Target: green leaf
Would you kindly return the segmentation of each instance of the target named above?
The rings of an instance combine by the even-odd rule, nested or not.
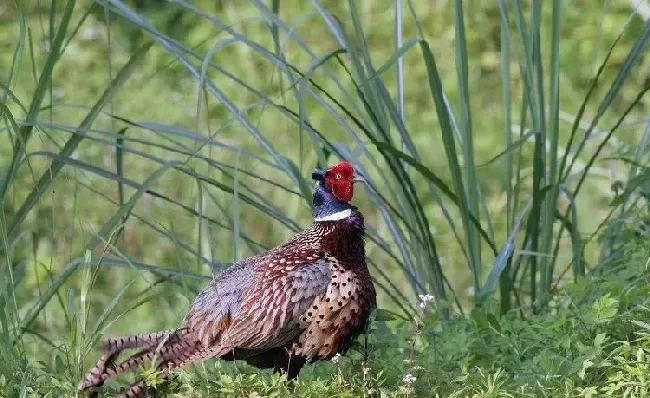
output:
[[[599,348],[600,348],[604,345],[603,344],[607,339],[607,334],[605,333],[598,333],[594,339],[594,347]]]
[[[379,308],[375,310],[375,320],[377,321],[384,322],[393,321],[398,319],[397,315],[395,313],[385,309],[383,309]]]
[[[650,332],[650,324],[647,323],[643,321],[637,320],[631,320],[631,322],[641,328],[646,330]]]
[[[491,327],[499,333],[501,333],[501,326],[494,314],[490,313],[488,313],[487,316],[487,320]]]
[[[490,327],[490,323],[486,314],[486,313],[481,310],[477,308],[473,308],[471,312],[470,316],[473,321],[476,322],[478,329],[485,329]]]

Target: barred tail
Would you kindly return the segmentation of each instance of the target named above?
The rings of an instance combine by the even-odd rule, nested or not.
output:
[[[223,355],[225,351],[222,347],[217,346],[209,348],[190,350],[176,350],[176,356],[160,364],[158,368],[162,373],[162,378],[166,378],[175,370],[183,367],[193,362],[196,362]],[[143,378],[123,391],[114,398],[141,398],[146,396],[148,392],[148,388]]]
[[[118,354],[125,349],[136,348],[140,348],[142,349],[151,347],[159,344],[162,340],[171,335],[180,332],[172,329],[173,330],[166,330],[157,332],[113,338],[103,341],[100,345],[101,349],[108,355]]]
[[[180,330],[170,330],[138,335],[120,337],[106,340],[100,345],[105,353],[98,361],[85,378],[81,389],[85,390],[90,388],[99,387],[108,379],[124,372],[138,367],[156,356],[156,348],[161,342],[165,341],[161,352],[163,355],[172,347],[174,347],[188,337],[189,333],[185,328]],[[141,348],[141,351],[116,365],[113,364],[114,360],[124,349]]]
[[[220,346],[215,346],[204,348],[195,335],[186,329],[174,331],[165,331],[134,336],[125,336],[105,341],[102,346],[106,353],[88,373],[81,388],[83,390],[93,389],[102,385],[109,379],[142,366],[152,361],[156,361],[155,365],[162,373],[163,378],[168,377],[173,370],[187,365],[193,362],[201,361],[209,358],[223,355],[228,351]],[[116,397],[123,398],[145,397],[147,393],[147,387],[144,380],[139,380]],[[140,348],[141,350],[118,363],[114,363],[115,359],[124,349]]]

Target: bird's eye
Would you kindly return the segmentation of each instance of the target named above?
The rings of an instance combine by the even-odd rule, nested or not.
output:
[[[342,179],[343,177],[341,173],[337,173],[335,176],[335,179],[338,180]]]

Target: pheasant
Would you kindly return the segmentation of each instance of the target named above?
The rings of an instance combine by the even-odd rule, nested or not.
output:
[[[103,385],[106,380],[152,362],[163,377],[167,377],[175,370],[191,363],[213,358],[228,360],[241,359],[258,368],[271,368],[293,380],[307,362],[332,358],[336,353],[344,353],[358,336],[366,330],[370,313],[376,307],[376,292],[370,277],[365,259],[363,215],[352,204],[354,182],[363,181],[348,162],[343,161],[324,171],[317,169],[311,174],[316,183],[313,199],[313,223],[281,245],[264,253],[240,261],[216,276],[206,289],[198,295],[178,329],[108,339],[101,344],[104,354],[84,379],[81,390],[93,390]],[[147,395],[147,385],[141,379],[116,397],[123,398],[141,397]],[[117,363],[117,356],[127,349],[136,349],[140,351]]]

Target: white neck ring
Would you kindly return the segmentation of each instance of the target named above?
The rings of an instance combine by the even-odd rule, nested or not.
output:
[[[323,217],[317,218],[313,220],[319,222],[326,221],[335,221],[342,220],[351,216],[352,212],[352,210],[351,209],[347,209],[342,211],[331,214]]]

